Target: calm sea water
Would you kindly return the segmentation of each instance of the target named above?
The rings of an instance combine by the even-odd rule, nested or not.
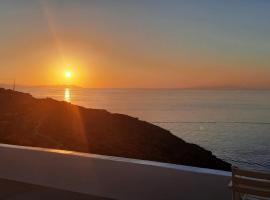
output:
[[[217,156],[233,164],[250,168],[265,169],[270,169],[270,91],[252,91],[244,90],[240,91],[224,90],[192,90],[158,89],[93,89],[40,87],[42,88],[19,88],[19,90],[30,93],[36,97],[51,97],[60,100],[65,100],[85,107],[105,109],[112,112],[131,115],[150,122],[169,130],[177,136],[189,142],[197,144],[211,151]]]

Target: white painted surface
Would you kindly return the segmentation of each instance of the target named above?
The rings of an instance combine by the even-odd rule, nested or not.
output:
[[[90,154],[59,150],[30,147],[25,147],[13,145],[0,144],[0,178],[3,178],[67,190],[83,193],[119,199],[143,200],[158,199],[171,200],[169,199],[196,200],[227,200],[231,199],[231,194],[228,185],[232,173],[221,171],[178,165],[147,161],[123,158]]]

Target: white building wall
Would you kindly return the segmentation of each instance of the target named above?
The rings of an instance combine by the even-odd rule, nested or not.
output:
[[[82,153],[31,147],[25,147],[12,145],[0,144],[0,178],[4,178],[29,183],[89,194],[118,199],[143,200],[159,199],[166,200],[174,199],[181,200],[227,200],[231,199],[231,193],[228,187],[229,180],[232,173],[221,171],[178,165],[147,161]]]

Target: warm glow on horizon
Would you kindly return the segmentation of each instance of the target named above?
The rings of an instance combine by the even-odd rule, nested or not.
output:
[[[48,85],[71,85],[83,87],[87,87],[89,85],[89,81],[91,84],[93,79],[92,77],[94,73],[91,71],[89,69],[90,64],[86,63],[84,63],[85,58],[83,58],[79,57],[75,59],[71,56],[68,55],[66,59],[68,61],[63,61],[57,57],[53,57],[51,62],[46,65],[48,69],[47,71],[44,71],[44,77],[47,78],[43,81]]]
[[[242,88],[259,89],[270,88],[270,69],[268,37],[270,12],[260,12],[270,6],[269,1],[246,1],[230,3],[216,3],[208,0],[203,6],[195,2],[176,1],[155,3],[155,1],[145,2],[134,2],[124,1],[120,3],[112,3],[85,1],[40,1],[30,0],[22,4],[18,1],[0,1],[1,27],[0,46],[0,83],[10,84],[11,80],[16,79],[16,84],[25,85],[74,85],[83,87],[106,88]],[[130,10],[131,14],[121,10]],[[20,29],[23,33],[17,34]],[[22,15],[27,11],[28,15]]]

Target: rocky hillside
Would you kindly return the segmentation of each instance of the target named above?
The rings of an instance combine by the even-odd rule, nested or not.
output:
[[[0,87],[0,143],[5,143],[21,145],[71,150],[84,152],[140,159],[195,166],[215,169],[230,170],[230,164],[223,161],[217,158],[210,152],[194,144],[187,143],[181,139],[175,136],[168,131],[152,124],[126,115],[109,113],[105,110],[93,109],[89,109],[67,103],[54,100],[49,98],[45,99],[37,99],[28,94],[2,89]]]

